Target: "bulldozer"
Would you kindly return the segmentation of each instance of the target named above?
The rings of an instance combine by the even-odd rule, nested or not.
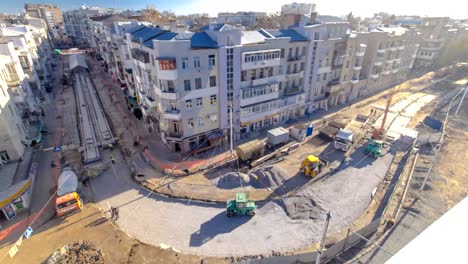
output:
[[[252,217],[255,215],[255,210],[256,206],[254,201],[248,199],[248,194],[246,193],[240,192],[242,193],[236,193],[236,199],[234,200],[228,200],[226,203],[226,213],[228,217],[231,217],[241,215],[246,215]]]
[[[319,173],[321,173],[323,169],[328,163],[327,161],[313,155],[309,155],[302,161],[300,169],[303,170],[303,171],[306,176],[310,176],[312,178],[316,177]]]

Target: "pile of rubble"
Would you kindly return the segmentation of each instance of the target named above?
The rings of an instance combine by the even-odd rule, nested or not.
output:
[[[99,249],[97,249],[95,245],[89,241],[79,241],[72,244],[64,246],[59,250],[53,253],[48,259],[46,263],[49,264],[86,264],[90,263],[97,264],[105,264],[102,251]]]

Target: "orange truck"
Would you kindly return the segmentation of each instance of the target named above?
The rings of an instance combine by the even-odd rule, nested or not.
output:
[[[83,205],[80,197],[78,193],[79,184],[78,177],[74,171],[70,167],[65,167],[60,175],[58,179],[57,196],[55,204],[57,216],[64,216],[68,214],[80,211]]]

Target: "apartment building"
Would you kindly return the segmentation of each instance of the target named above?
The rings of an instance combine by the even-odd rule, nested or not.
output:
[[[153,27],[143,27],[126,34],[127,45],[130,50],[132,61],[132,69],[136,94],[136,98],[149,129],[159,131],[162,139],[172,151],[191,152],[211,139],[213,135],[220,135],[219,126],[219,78],[217,69],[218,59],[216,43],[209,38],[205,32],[180,34]]]
[[[15,58],[19,58],[22,69],[26,75],[26,79],[29,81],[29,85],[36,95],[45,100],[45,95],[44,86],[51,85],[52,70],[52,66],[53,61],[51,49],[48,40],[47,29],[43,20],[35,18],[28,19],[29,25],[16,25],[8,27],[4,27],[0,28],[0,38],[7,42],[11,41],[13,44],[13,49],[5,48],[3,54]]]
[[[234,13],[227,12],[223,13],[218,13],[217,20],[220,23],[225,23],[250,27],[254,26],[257,20],[267,16],[267,12],[238,12]]]
[[[25,149],[24,140],[26,137],[26,130],[21,117],[21,113],[16,104],[21,104],[21,94],[22,90],[17,89],[19,77],[15,75],[15,71],[11,68],[15,67],[10,56],[0,55],[0,165],[1,165],[7,162],[17,160],[22,157]]]
[[[416,31],[400,27],[382,27],[374,29],[369,32],[368,41],[363,66],[363,71],[368,77],[368,81],[366,87],[360,90],[363,95],[383,89],[387,88],[400,82],[404,81],[413,65],[418,47],[417,40]]]
[[[114,10],[109,8],[87,7],[82,7],[79,9],[68,11],[63,13],[63,17],[65,33],[75,41],[77,45],[90,46],[90,22],[89,17],[102,15],[115,12]]]
[[[420,43],[419,49],[416,55],[416,59],[415,63],[416,67],[426,67],[431,66],[441,53],[443,49],[448,33],[448,25],[450,21],[448,17],[430,17],[426,18],[423,18],[421,24],[417,27],[421,35],[419,45]]]
[[[59,26],[63,23],[63,18],[61,10],[57,6],[48,4],[24,4],[25,13],[31,17],[40,18],[44,19],[46,23],[49,33],[55,28]]]
[[[189,152],[197,149],[216,135],[227,136],[232,125],[236,141],[247,133],[268,128],[311,113],[318,110],[349,103],[374,91],[386,88],[403,80],[412,67],[418,46],[416,31],[399,27],[374,29],[369,32],[353,32],[348,29],[349,24],[341,19],[329,16],[309,16],[309,21],[291,26],[286,29],[273,30],[243,31],[236,27],[221,23],[216,23],[203,27],[200,33],[178,33],[130,21],[113,21],[113,26],[101,24],[97,21],[92,22],[92,33],[94,38],[105,39],[105,41],[95,41],[96,50],[104,59],[115,77],[123,84],[129,107],[141,112],[147,128],[151,131],[159,131],[162,139],[172,151]]]

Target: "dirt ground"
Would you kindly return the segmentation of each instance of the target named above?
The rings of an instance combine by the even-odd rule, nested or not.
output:
[[[66,218],[54,218],[46,224],[35,230],[30,239],[24,239],[17,255],[11,258],[7,255],[11,245],[0,248],[0,263],[22,264],[25,263],[43,263],[55,251],[66,245],[71,245],[80,240],[88,241],[94,244],[97,249],[102,251],[104,263],[196,263],[217,264],[230,263],[230,260],[222,258],[205,257],[183,254],[167,249],[151,246],[140,242],[130,237],[119,229],[110,221],[108,221],[103,212],[90,203],[83,211],[70,216]]]

